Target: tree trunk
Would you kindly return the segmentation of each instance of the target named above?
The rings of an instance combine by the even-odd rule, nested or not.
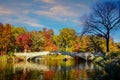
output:
[[[107,34],[106,41],[106,52],[109,52],[109,34]]]

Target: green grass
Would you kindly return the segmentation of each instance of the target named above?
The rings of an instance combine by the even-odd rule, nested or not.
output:
[[[48,55],[46,56],[41,56],[44,58],[48,60],[57,60],[55,59],[60,60],[62,60],[67,57],[64,55]],[[68,57],[66,58],[72,59],[72,57]]]

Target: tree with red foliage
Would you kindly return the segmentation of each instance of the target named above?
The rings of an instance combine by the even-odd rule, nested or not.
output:
[[[16,45],[19,47],[20,51],[27,50],[27,51],[30,50],[30,46],[32,45],[32,41],[30,36],[32,36],[28,33],[26,34],[22,34],[16,38]]]

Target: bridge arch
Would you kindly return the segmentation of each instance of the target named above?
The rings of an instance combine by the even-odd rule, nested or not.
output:
[[[45,51],[41,52],[36,52],[22,53],[15,53],[14,55],[18,57],[22,56],[26,57],[26,61],[30,58],[38,56],[46,55],[53,54],[57,54],[68,55],[74,57],[79,57],[85,59],[87,62],[88,58],[88,57],[93,56],[91,53],[81,53],[67,52],[54,52]]]

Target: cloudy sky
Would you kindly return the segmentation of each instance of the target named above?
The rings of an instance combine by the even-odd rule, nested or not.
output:
[[[90,12],[91,6],[96,3],[97,0],[0,0],[0,22],[6,24],[4,23],[9,23],[15,26],[20,26],[25,28],[30,31],[33,30],[40,30],[45,27],[49,29],[51,28],[55,31],[56,35],[59,31],[61,29],[65,27],[73,28],[74,29],[79,33],[81,32],[82,28],[82,24],[80,20],[82,16]],[[114,39],[117,41],[120,40],[119,37],[120,37],[119,35],[115,35]]]

